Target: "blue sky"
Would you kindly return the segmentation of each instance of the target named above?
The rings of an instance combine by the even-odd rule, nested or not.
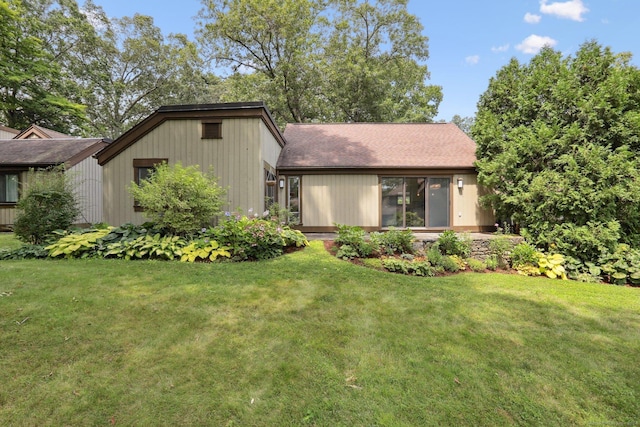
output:
[[[429,37],[430,57],[427,64],[431,74],[430,83],[442,86],[444,97],[437,119],[449,120],[455,115],[474,116],[479,96],[486,90],[490,78],[513,57],[525,63],[546,43],[566,55],[574,54],[582,43],[594,39],[604,46],[610,46],[614,52],[630,52],[634,55],[633,64],[640,65],[640,0],[409,0],[409,11],[419,17],[424,27],[423,34]],[[166,33],[184,33],[192,37],[196,26],[194,17],[202,6],[201,0],[93,0],[111,17],[133,16],[134,12],[152,16],[156,25]]]

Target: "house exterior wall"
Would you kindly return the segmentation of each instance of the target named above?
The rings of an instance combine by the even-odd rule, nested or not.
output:
[[[5,130],[1,128],[0,129],[0,139],[12,139],[18,134],[11,131]]]
[[[68,169],[73,182],[81,211],[80,215],[76,220],[76,224],[93,224],[102,221],[103,200],[102,171],[96,159],[92,157],[88,157],[79,163]]]
[[[133,159],[167,158],[170,165],[181,161],[183,166],[199,165],[202,172],[207,172],[213,166],[213,172],[218,178],[218,184],[227,189],[226,201],[223,209],[232,211],[239,208],[246,212],[250,209],[260,212],[264,209],[264,171],[263,162],[268,158],[275,165],[280,148],[259,117],[222,119],[222,139],[202,139],[202,124],[200,119],[171,119],[163,122],[117,155],[103,166],[104,198],[103,221],[113,225],[129,222],[140,224],[146,220],[141,212],[134,212],[134,200],[126,189],[134,179]]]
[[[379,188],[377,175],[303,175],[301,183],[301,197],[302,227],[333,227],[335,223],[377,228],[379,224]]]
[[[387,172],[383,174],[289,174],[289,176],[301,176],[301,210],[302,214],[301,229],[308,232],[321,231],[330,231],[335,229],[335,223],[360,226],[368,230],[381,230],[381,189],[379,184],[382,176],[403,176],[402,172],[397,174]],[[450,201],[450,228],[459,231],[481,231],[490,229],[495,222],[492,211],[479,206],[478,198],[481,194],[481,190],[477,183],[477,175],[473,173],[452,173],[448,174],[424,172],[419,174],[414,172],[406,176],[426,176],[447,177],[451,178]],[[287,188],[279,192],[282,205],[286,204]],[[463,188],[458,190],[457,183],[458,177],[463,179]],[[287,178],[284,174],[280,178]]]
[[[16,214],[16,210],[15,205],[8,204],[6,205],[0,205],[0,230],[10,229],[13,225],[15,221]],[[25,183],[27,178],[27,171],[19,172],[19,181],[21,185],[20,191],[22,194],[25,188],[22,183]]]
[[[491,227],[495,222],[493,212],[489,209],[481,207],[479,203],[479,198],[482,194],[482,190],[478,183],[476,174],[454,174],[452,183],[454,188],[452,202],[453,224],[453,229],[461,231],[472,231],[481,230],[487,227]],[[463,185],[463,189],[458,189],[457,184],[458,178],[462,179]]]

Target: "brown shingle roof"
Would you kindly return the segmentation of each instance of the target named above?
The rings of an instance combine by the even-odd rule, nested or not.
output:
[[[432,168],[472,168],[475,161],[475,143],[454,124],[436,123],[429,124],[417,123],[406,124],[394,123],[352,123],[348,124],[287,124],[284,133],[286,144],[278,162],[278,169],[338,169],[403,168],[425,169]]]
[[[50,129],[46,128],[36,125],[30,125],[29,127],[21,132],[14,138],[17,139],[43,138],[44,139],[66,139],[73,138],[72,136]]]
[[[70,163],[74,164],[95,153],[107,145],[106,141],[100,138],[78,138],[56,139],[44,139],[35,138],[31,139],[20,139],[0,140],[0,166],[44,166],[55,165],[63,163]]]

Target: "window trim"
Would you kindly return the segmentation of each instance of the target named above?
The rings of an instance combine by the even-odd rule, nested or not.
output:
[[[201,139],[222,139],[222,120],[202,120],[201,123]],[[213,132],[209,133],[207,131],[208,125],[216,125]]]
[[[20,178],[21,174],[20,171],[9,170],[5,171],[0,171],[0,175],[7,176],[16,176],[16,201],[0,201],[0,206],[10,207],[14,207],[18,202],[20,198],[20,186],[21,182]],[[5,185],[3,198],[6,197],[6,180]]]
[[[291,181],[295,179],[297,180],[297,188],[298,190],[297,195],[298,203],[297,218],[298,222],[294,225],[302,225],[302,175],[290,175],[292,176],[287,176],[286,201],[287,210],[289,211],[290,215],[294,213],[291,209]]]
[[[142,159],[133,159],[133,167],[134,181],[136,185],[140,185],[139,178],[139,169],[148,169],[153,168],[158,165],[164,163],[168,163],[168,158],[144,158]],[[144,210],[138,203],[134,198],[134,203],[133,207],[135,212],[143,212]]]

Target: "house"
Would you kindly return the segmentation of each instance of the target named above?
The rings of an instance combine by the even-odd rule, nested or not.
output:
[[[0,139],[0,229],[10,229],[15,219],[15,207],[21,192],[27,184],[26,180],[29,169],[44,169],[64,165],[72,175],[80,204],[81,214],[76,220],[76,225],[100,222],[102,215],[102,175],[99,165],[93,155],[108,145],[109,141],[101,138],[77,138],[48,129],[33,125],[23,131],[8,132],[14,137]]]
[[[264,103],[260,102],[163,106],[144,120],[116,139],[113,143],[97,154],[97,159],[103,170],[104,194],[104,210],[103,221],[110,224],[141,223],[145,221],[142,211],[126,188],[133,182],[138,182],[145,177],[154,166],[162,162],[173,164],[181,162],[183,166],[199,165],[202,172],[208,172],[211,166],[220,186],[227,188],[224,210],[235,211],[239,209],[245,212],[251,210],[262,213],[267,207],[266,199],[276,199],[276,165],[285,141]]]
[[[368,230],[378,230],[392,227],[434,231],[449,229],[460,231],[490,231],[494,223],[492,211],[480,207],[478,199],[482,191],[477,182],[477,173],[474,167],[475,158],[475,143],[453,123],[343,123],[339,124],[287,124],[284,133],[286,145],[280,156],[277,166],[280,182],[284,183],[286,205],[299,217],[301,230],[309,232],[335,231],[335,223],[361,226]]]
[[[334,231],[336,223],[362,226],[369,231],[394,227],[433,231],[448,229],[460,231],[479,231],[492,229],[494,222],[492,212],[481,207],[477,199],[481,193],[475,169],[475,143],[454,124],[349,123],[345,124],[289,124],[282,135],[263,102],[218,104],[164,106],[98,153],[97,158],[103,169],[104,193],[104,221],[111,224],[145,222],[143,214],[127,190],[131,182],[140,182],[157,163],[197,165],[206,173],[211,165],[220,185],[228,188],[225,209],[261,212],[268,206],[266,200],[276,200],[298,218],[299,227],[306,232]]]
[[[20,132],[20,131],[1,125],[0,126],[0,139],[12,139],[17,136]]]

